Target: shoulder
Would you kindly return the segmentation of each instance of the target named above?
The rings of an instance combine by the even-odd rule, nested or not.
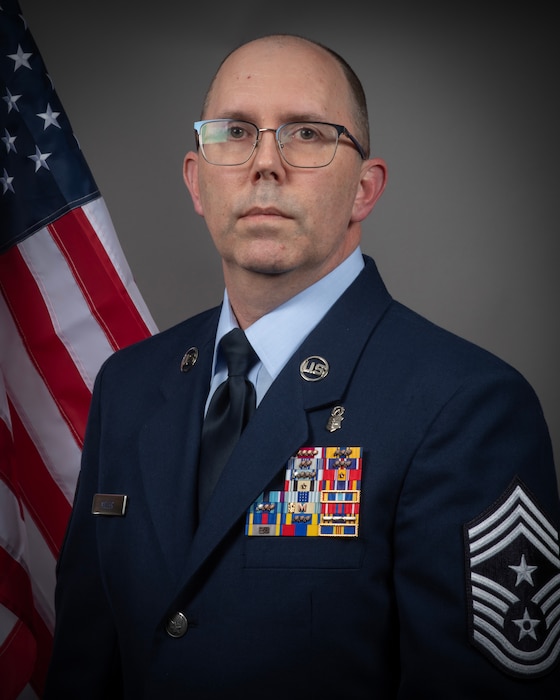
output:
[[[159,373],[170,365],[177,368],[186,352],[193,347],[200,347],[213,341],[219,316],[219,306],[200,313],[178,324],[131,345],[116,351],[105,361],[98,375],[118,375],[124,377],[132,373],[143,378]]]
[[[413,357],[415,365],[426,371],[430,370],[441,375],[447,374],[458,375],[477,373],[502,374],[521,380],[522,376],[516,369],[503,359],[483,347],[436,324],[400,303],[393,300],[379,328],[379,332],[393,352],[405,362],[411,362]]]

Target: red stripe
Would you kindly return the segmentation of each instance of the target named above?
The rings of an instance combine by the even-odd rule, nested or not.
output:
[[[31,583],[27,572],[6,550],[0,547],[0,571],[2,571],[2,576],[0,579],[0,602],[18,618],[22,620],[31,629],[33,625],[33,601]]]
[[[72,358],[56,333],[43,297],[18,248],[14,247],[0,257],[0,286],[30,358],[39,373],[80,446],[82,445],[91,397],[91,392],[85,384]]]
[[[75,209],[48,226],[49,231],[66,259],[73,273],[77,283],[81,289],[92,313],[104,330],[110,343],[115,350],[147,337],[150,332],[113,265],[90,222],[82,209]]]
[[[18,479],[21,492],[21,500],[25,505],[54,557],[58,558],[71,510],[71,505],[49,472],[14,407],[10,404],[16,463],[18,464]],[[80,466],[76,465],[76,477]]]

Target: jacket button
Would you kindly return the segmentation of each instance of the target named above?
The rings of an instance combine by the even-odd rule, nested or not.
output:
[[[186,634],[188,626],[188,621],[185,615],[181,612],[177,612],[172,617],[168,619],[166,626],[166,630],[169,635],[174,638],[180,638]]]

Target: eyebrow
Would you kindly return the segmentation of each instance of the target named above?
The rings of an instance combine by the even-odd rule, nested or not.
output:
[[[279,124],[283,124],[291,122],[329,122],[326,118],[316,113],[307,112],[305,113],[286,113],[279,119]],[[242,111],[235,111],[231,112],[224,112],[223,116],[213,117],[218,118],[256,123],[254,119],[246,113]]]

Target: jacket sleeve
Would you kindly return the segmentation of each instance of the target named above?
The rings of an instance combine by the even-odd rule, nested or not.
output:
[[[55,601],[56,618],[53,653],[46,684],[44,700],[60,700],[80,698],[80,700],[113,700],[122,697],[117,639],[100,571],[95,528],[95,519],[91,517],[92,496],[96,491],[100,435],[100,401],[102,372],[100,372],[94,388],[74,505],[56,570],[57,578]]]
[[[402,673],[399,697],[441,697],[442,687],[453,699],[481,697],[550,698],[557,694],[560,683],[560,572],[558,556],[559,498],[549,436],[538,400],[525,380],[510,367],[472,376],[457,389],[429,426],[406,474],[398,508],[395,526],[395,583],[399,618]]]

